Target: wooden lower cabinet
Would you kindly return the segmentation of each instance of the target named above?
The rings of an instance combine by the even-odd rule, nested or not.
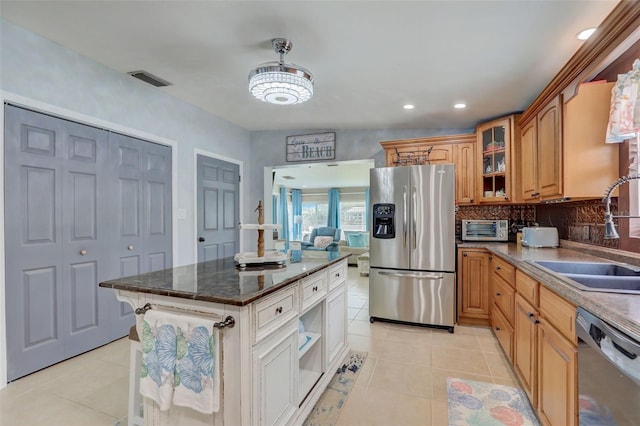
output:
[[[539,323],[537,310],[518,293],[515,297],[514,342],[514,350],[513,361],[514,369],[522,385],[523,389],[529,398],[533,406],[537,406],[537,324]]]
[[[458,323],[463,324],[489,325],[489,253],[483,249],[460,249],[458,253]]]
[[[513,353],[514,331],[513,327],[509,323],[499,309],[495,305],[492,307],[491,320],[491,327],[499,343],[508,359],[513,363]]]
[[[496,293],[491,298],[491,327],[500,345],[511,362],[521,385],[543,425],[556,426],[569,426],[578,424],[577,371],[577,340],[575,332],[575,306],[554,292],[520,270],[515,270],[515,290],[500,276],[493,274],[492,291]],[[511,320],[507,315],[511,308],[512,312]],[[504,264],[500,271],[505,272]]]
[[[563,336],[542,317],[538,329],[538,416],[540,421],[545,425],[569,426],[578,424],[577,397],[577,347]]]

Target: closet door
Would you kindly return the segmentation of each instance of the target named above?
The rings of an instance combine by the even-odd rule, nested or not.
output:
[[[98,287],[97,283],[108,278],[110,268],[107,247],[104,242],[109,231],[107,220],[109,213],[109,200],[103,189],[109,178],[107,166],[107,132],[99,129],[59,119],[63,123],[62,140],[62,225],[63,248],[62,279],[64,293],[63,302],[64,314],[65,356],[70,357],[85,352],[110,341],[109,320],[110,300],[114,298],[113,291]]]
[[[114,268],[109,279],[112,279],[170,268],[172,264],[171,179],[171,148],[114,133],[109,133],[110,164],[113,168],[109,192],[112,196],[109,208],[113,232],[110,239],[110,254]],[[114,295],[112,315],[110,319],[113,337],[125,335],[135,320],[134,314],[129,305],[117,301]]]
[[[107,314],[109,303],[108,292],[98,288],[97,283],[107,276],[104,247],[99,244],[104,230],[105,204],[98,194],[99,187],[104,184],[106,155],[106,132],[93,128],[10,106],[5,107],[5,224],[8,379],[12,380],[110,341]]]

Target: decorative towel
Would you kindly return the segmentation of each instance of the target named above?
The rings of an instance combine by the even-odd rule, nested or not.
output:
[[[219,411],[220,397],[220,366],[219,362],[220,348],[219,332],[214,326],[214,321],[207,318],[177,314],[153,309],[146,312],[143,321],[142,345],[143,351],[140,387],[141,394],[152,399],[158,403],[160,410],[168,410],[171,404],[190,408],[205,414],[209,414]]]

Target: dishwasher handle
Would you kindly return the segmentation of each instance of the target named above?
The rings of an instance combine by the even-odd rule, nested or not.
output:
[[[635,360],[640,352],[640,343],[622,333],[587,311],[578,307],[576,318],[578,336],[587,343],[605,355],[607,355],[602,346],[602,341],[607,338],[610,340],[614,348],[628,359]]]

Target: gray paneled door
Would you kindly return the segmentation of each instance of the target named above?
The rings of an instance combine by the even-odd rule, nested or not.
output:
[[[238,250],[239,228],[239,165],[197,154],[197,200],[198,262],[234,256]]]
[[[112,168],[109,193],[113,196],[111,209],[115,214],[111,215],[113,232],[110,247],[110,254],[117,269],[113,272],[112,277],[122,277],[169,268],[172,264],[171,223],[171,148],[114,133],[109,133],[110,164]],[[126,333],[133,320],[133,313],[129,305],[117,302],[117,316],[112,319],[112,326],[116,334]]]
[[[117,301],[112,290],[97,287],[99,281],[128,275],[130,271],[120,267],[120,253],[115,249],[120,235],[116,230],[131,210],[139,212],[137,240],[124,246],[138,247],[148,260],[139,271],[151,270],[155,260],[159,268],[171,265],[170,196],[171,168],[170,149],[147,142],[134,140],[128,143],[140,152],[137,188],[140,206],[129,208],[129,203],[116,188],[118,181],[115,168],[120,155],[114,133],[11,106],[5,104],[5,223],[8,380],[13,380],[126,335],[135,318],[128,306]],[[168,174],[162,178],[156,170],[162,169]],[[156,239],[149,237],[161,233],[163,237]],[[154,219],[145,219],[145,212]]]

